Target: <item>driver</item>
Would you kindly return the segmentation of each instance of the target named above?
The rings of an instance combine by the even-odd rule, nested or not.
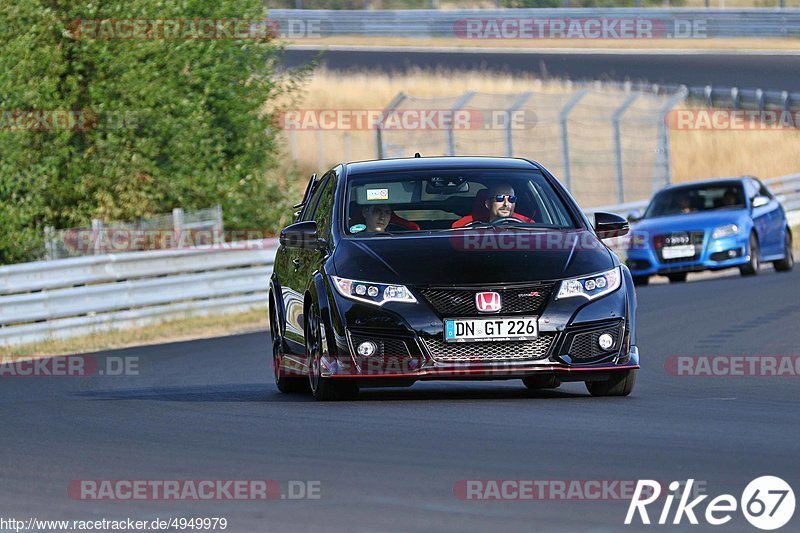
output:
[[[485,204],[489,212],[489,222],[493,222],[499,219],[513,217],[517,198],[513,188],[509,184],[501,183],[492,186]]]

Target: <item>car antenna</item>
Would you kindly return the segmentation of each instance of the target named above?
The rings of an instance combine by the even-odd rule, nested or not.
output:
[[[419,152],[416,152],[414,156],[416,158],[420,158],[421,156]]]

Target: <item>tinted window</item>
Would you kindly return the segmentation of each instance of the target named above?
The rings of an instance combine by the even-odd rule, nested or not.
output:
[[[346,233],[366,235],[384,231],[397,232],[452,230],[492,223],[532,228],[577,228],[566,203],[539,171],[477,170],[455,171],[420,171],[353,176],[348,181],[346,195],[347,199],[345,229]]]
[[[315,207],[313,218],[317,224],[320,236],[327,237],[329,233],[336,187],[336,175],[330,172],[320,192],[319,199]]]
[[[665,190],[657,194],[650,204],[645,214],[645,218],[683,214],[718,209],[736,209],[745,207],[744,191],[740,181],[720,184],[673,188]]]
[[[305,207],[302,217],[302,221],[312,220],[314,219],[316,207],[329,181],[329,174],[325,174],[320,180],[313,192],[310,199]]]

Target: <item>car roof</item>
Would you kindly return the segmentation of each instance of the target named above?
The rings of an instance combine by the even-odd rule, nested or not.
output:
[[[674,184],[665,187],[661,190],[671,190],[683,188],[693,188],[701,186],[724,185],[728,185],[736,183],[741,183],[746,179],[750,178],[755,179],[753,176],[742,176],[738,177],[715,178],[698,181]]]
[[[376,160],[369,161],[353,162],[346,164],[347,172],[350,176],[369,173],[423,170],[445,170],[474,169],[541,170],[540,166],[533,162],[518,158],[496,157],[483,157],[446,156],[442,157],[420,157]]]

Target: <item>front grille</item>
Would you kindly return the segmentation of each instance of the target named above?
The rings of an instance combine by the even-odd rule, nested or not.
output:
[[[659,261],[663,264],[678,263],[697,260],[702,251],[704,239],[704,231],[689,231],[687,232],[679,232],[669,233],[659,236],[662,240],[662,246],[657,249],[657,254]],[[676,245],[677,244],[690,244],[694,246],[695,252],[693,256],[680,258],[664,259],[663,254],[663,248],[666,246]],[[684,236],[688,236],[688,242],[685,242]]]
[[[569,355],[572,360],[578,362],[584,362],[609,356],[618,352],[620,348],[621,332],[621,322],[613,324],[603,324],[594,328],[569,334],[567,339],[564,345],[568,347],[565,352]],[[614,340],[614,344],[611,350],[607,351],[602,350],[597,343],[600,336],[607,333],[612,336]]]
[[[438,362],[479,362],[535,360],[547,357],[554,338],[553,334],[543,334],[539,338],[529,341],[488,341],[482,342],[448,343],[439,338],[423,338],[423,342],[427,350],[433,359]]]
[[[549,299],[553,289],[553,283],[543,283],[541,284],[530,284],[508,287],[495,287],[489,286],[478,288],[424,288],[419,291],[433,307],[440,316],[474,316],[478,314],[475,302],[475,295],[479,292],[493,291],[499,293],[501,298],[501,314],[532,314],[537,315],[541,313]]]

